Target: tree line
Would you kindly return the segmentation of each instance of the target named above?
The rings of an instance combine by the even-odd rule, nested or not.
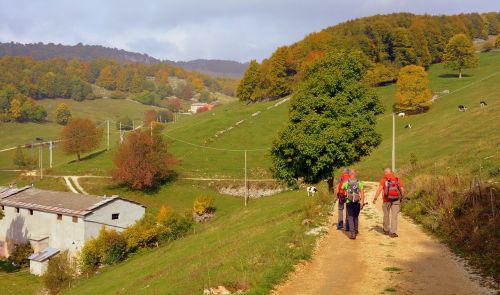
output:
[[[174,96],[184,99],[191,99],[195,93],[216,92],[221,92],[227,95],[234,95],[237,81],[229,78],[219,78],[196,72],[188,72],[179,67],[163,64],[148,65],[133,63],[119,63],[115,61],[106,59],[99,59],[84,61],[55,58],[37,61],[30,57],[21,57],[5,56],[0,59],[0,121],[43,121],[46,117],[46,112],[42,106],[36,105],[36,100],[48,98],[62,98],[73,99],[77,101],[100,98],[100,91],[94,91],[95,85],[111,91],[110,98],[125,98],[129,93],[133,99],[145,104],[161,105],[161,100],[170,96]],[[178,83],[178,87],[173,88],[168,81],[172,77],[183,79],[184,83]]]
[[[445,48],[450,39],[457,34],[465,34],[468,39],[478,38],[485,39],[490,35],[497,35],[500,31],[500,13],[492,12],[480,14],[476,13],[447,16],[415,15],[408,13],[398,13],[386,15],[379,15],[351,20],[309,35],[302,40],[289,46],[280,47],[268,58],[259,63],[255,60],[251,61],[247,70],[237,89],[237,96],[244,101],[251,101],[272,100],[289,95],[304,78],[305,72],[318,59],[331,52],[342,50],[362,52],[361,60],[369,67],[364,76],[364,82],[374,86],[396,81],[399,68],[410,65],[415,65],[427,68],[433,63],[441,62],[445,57]]]

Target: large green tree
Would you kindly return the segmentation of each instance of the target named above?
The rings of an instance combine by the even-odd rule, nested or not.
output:
[[[478,58],[475,53],[475,50],[472,43],[468,37],[464,34],[457,34],[452,37],[449,41],[445,48],[444,61],[444,65],[446,68],[450,68],[454,70],[458,70],[459,78],[462,78],[462,69],[472,68],[476,67],[478,63]]]
[[[299,84],[291,102],[288,123],[284,129],[280,131],[271,149],[272,171],[275,178],[288,184],[294,186],[299,178],[303,178],[307,182],[317,182],[328,178],[331,190],[333,183],[333,174],[335,169],[352,164],[370,153],[381,141],[381,136],[375,131],[376,115],[382,113],[383,108],[375,92],[360,82],[365,70],[360,53],[346,53],[342,51],[338,53],[331,53],[315,62],[306,72],[303,81]]]
[[[239,99],[243,101],[247,101],[255,99],[254,93],[260,81],[260,76],[259,65],[256,60],[251,60],[249,65],[243,77],[238,86],[236,94]]]

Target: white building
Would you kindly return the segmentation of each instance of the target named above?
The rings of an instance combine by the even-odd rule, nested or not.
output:
[[[133,224],[145,214],[145,207],[138,203],[115,196],[107,197],[89,196],[65,192],[45,191],[28,186],[21,188],[10,188],[0,187],[0,204],[5,216],[0,222],[0,256],[8,256],[16,244],[30,242],[35,252],[30,261],[30,268],[34,273],[41,274],[46,266],[48,259],[61,251],[68,250],[71,255],[75,255],[88,240],[97,236],[102,226],[120,231]]]

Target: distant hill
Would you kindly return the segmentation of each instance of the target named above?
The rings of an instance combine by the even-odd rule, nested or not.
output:
[[[24,44],[12,42],[8,43],[0,43],[0,57],[7,55],[16,56],[30,56],[37,60],[42,60],[57,57],[61,57],[67,59],[89,60],[101,58],[110,59],[120,62],[133,62],[145,64],[153,64],[166,63],[180,66],[189,71],[197,71],[217,76],[241,77],[245,71],[248,64],[234,61],[222,60],[210,60],[200,59],[184,62],[176,62],[168,60],[162,60],[152,57],[147,54],[126,51],[122,49],[112,48],[96,45],[84,45],[81,43],[74,45],[66,45],[50,43],[46,44],[40,42],[36,43]]]
[[[242,77],[248,66],[248,63],[242,63],[234,61],[224,60],[214,60],[198,59],[193,61],[183,62],[175,62],[175,64],[182,67],[187,70],[191,70],[203,72],[212,75],[221,75],[233,77]]]

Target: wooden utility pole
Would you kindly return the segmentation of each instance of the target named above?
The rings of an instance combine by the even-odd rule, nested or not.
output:
[[[245,149],[244,156],[245,163],[244,166],[244,173],[245,191],[245,206],[247,206],[248,200],[248,189],[247,172],[247,152]]]
[[[395,113],[392,113],[392,150],[392,171],[396,172],[396,167],[395,160],[396,154],[395,133]]]
[[[109,135],[110,131],[109,120],[107,120],[107,149],[109,152],[110,146],[110,133]]]
[[[52,160],[53,160],[52,156],[53,148],[53,141],[50,141],[49,144],[50,158],[49,156],[50,161],[49,163],[49,167],[52,168]]]

